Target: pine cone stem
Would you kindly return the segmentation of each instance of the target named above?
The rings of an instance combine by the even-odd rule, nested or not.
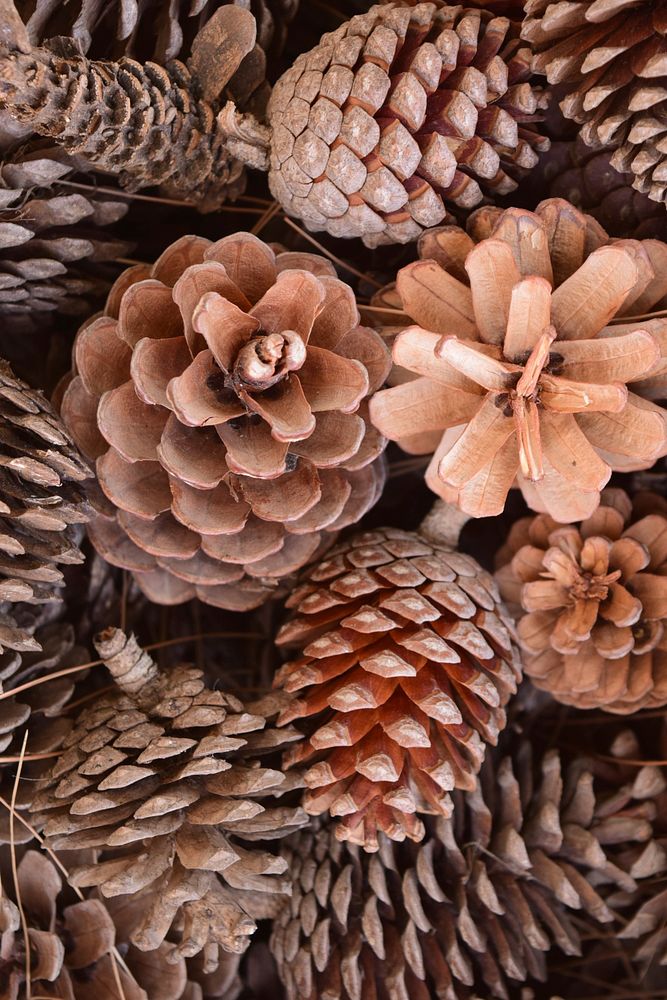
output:
[[[445,545],[456,549],[458,545],[461,532],[466,523],[470,520],[470,516],[456,506],[439,498],[419,526],[419,534],[432,542]]]
[[[232,101],[228,101],[217,117],[217,125],[226,137],[227,148],[232,155],[247,166],[264,171],[269,170],[269,160],[271,137],[271,129],[267,126],[261,124],[252,114],[240,114]]]
[[[139,645],[133,633],[128,638],[121,629],[111,627],[96,636],[94,642],[97,651],[120,688],[128,695],[137,695],[156,680],[159,672],[156,663]]]

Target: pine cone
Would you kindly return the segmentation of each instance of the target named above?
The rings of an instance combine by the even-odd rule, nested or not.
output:
[[[422,246],[423,259],[400,270],[396,285],[406,313],[417,323],[400,334],[393,346],[394,362],[420,377],[376,394],[370,405],[373,422],[381,432],[413,453],[435,453],[425,476],[430,489],[477,518],[501,513],[515,478],[529,506],[563,523],[590,517],[612,472],[648,468],[667,451],[665,411],[649,400],[666,398],[664,347],[667,325],[665,318],[630,320],[656,307],[667,291],[667,245],[654,240],[611,242],[600,226],[565,201],[544,200],[533,213],[518,209],[481,209],[469,219],[468,234],[452,226],[426,234]]]
[[[498,583],[504,598],[516,608],[519,636],[525,655],[525,668],[534,683],[562,702],[582,709],[597,708],[623,714],[667,704],[667,654],[662,650],[667,613],[667,554],[660,538],[667,532],[667,503],[653,494],[638,495],[634,506],[623,490],[604,490],[599,509],[579,524],[564,527],[545,514],[526,518],[514,523],[505,546],[498,554]]]
[[[326,811],[343,818],[337,825],[337,836],[377,851],[379,830],[395,840],[423,838],[425,829],[418,813],[450,814],[452,788],[473,788],[487,743],[495,744],[506,719],[503,708],[520,678],[520,665],[510,638],[510,626],[491,577],[472,559],[422,535],[391,529],[359,534],[336,548],[310,573],[286,602],[297,615],[279,631],[277,644],[303,647],[303,655],[280,670],[275,679],[287,692],[306,691],[280,714],[278,724],[305,718],[310,738],[286,755],[287,766],[307,761],[305,811],[315,815]]]
[[[265,719],[246,710],[237,698],[206,688],[201,671],[182,666],[161,674],[148,655],[116,628],[100,634],[95,645],[119,687],[85,708],[64,744],[64,753],[40,783],[32,808],[45,831],[47,844],[57,849],[94,848],[113,851],[96,863],[73,870],[70,881],[77,887],[97,886],[104,897],[143,895],[143,919],[130,938],[140,950],[153,951],[162,943],[175,922],[179,940],[170,953],[170,962],[205,950],[207,972],[216,967],[218,948],[241,953],[255,928],[246,897],[289,892],[285,862],[260,849],[257,843],[281,837],[299,828],[307,819],[300,808],[263,806],[257,801],[290,789],[283,773],[260,766],[255,758],[297,737],[296,732],[267,729]]]
[[[0,953],[2,957],[2,990],[7,1000],[16,1000],[20,997],[57,997],[63,1000],[91,1000],[95,997],[118,997],[120,989],[125,1000],[146,1000],[146,995],[130,973],[114,946],[115,932],[114,925],[103,903],[98,898],[65,904],[62,878],[54,863],[37,850],[25,852],[18,866],[14,900],[6,892],[14,884],[11,878],[3,881],[3,892],[0,898]],[[31,993],[26,992],[26,937],[30,950],[29,962]]]
[[[63,417],[86,454],[97,459],[98,477],[111,504],[89,527],[93,544],[110,562],[135,571],[137,582],[150,598],[161,603],[180,603],[196,595],[208,603],[236,610],[254,608],[275,591],[277,582],[308,562],[334,539],[337,529],[357,521],[377,499],[385,477],[380,455],[385,443],[366,420],[366,397],[384,382],[389,366],[388,352],[378,334],[361,326],[353,294],[324,259],[310,254],[279,253],[249,234],[239,233],[215,242],[186,236],[167,249],[152,269],[134,268],[124,273],[110,294],[105,315],[80,329],[73,353],[78,374],[63,397]]]
[[[522,35],[536,53],[533,65],[535,71],[546,75],[550,84],[564,85],[568,92],[560,106],[565,116],[584,126],[581,133],[584,142],[597,149],[615,149],[610,164],[620,172],[632,172],[634,187],[658,203],[667,200],[667,162],[664,145],[665,86],[667,79],[664,63],[667,52],[667,8],[663,0],[576,0],[564,6],[545,0],[527,0]]]
[[[603,897],[611,885],[632,893],[637,885],[629,869],[651,876],[657,867],[651,826],[656,814],[656,797],[665,784],[657,768],[644,768],[630,784],[594,779],[587,760],[579,757],[565,767],[554,748],[532,762],[530,739],[516,738],[507,757],[486,757],[476,789],[458,794],[452,818],[428,819],[426,839],[420,844],[396,844],[381,835],[379,854],[369,855],[349,844],[339,844],[330,824],[317,825],[290,838],[282,849],[294,877],[293,897],[274,923],[271,946],[290,1000],[313,1000],[329,996],[347,1000],[375,1000],[376,996],[418,1000],[482,997],[508,999],[510,982],[545,979],[545,954],[553,944],[567,954],[580,954],[577,915],[608,924],[614,917]]]

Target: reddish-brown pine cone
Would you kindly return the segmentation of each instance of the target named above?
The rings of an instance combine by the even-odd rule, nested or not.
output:
[[[524,653],[525,670],[535,685],[550,692],[559,701],[581,708],[601,708],[621,715],[667,704],[667,502],[653,493],[638,494],[633,504],[623,490],[604,490],[601,505],[590,517],[578,524],[562,526],[545,514],[516,521],[499,555],[497,578],[501,592],[516,613],[519,637]]]
[[[323,258],[309,254],[277,252],[251,234],[238,233],[215,242],[186,236],[169,247],[151,268],[141,265],[126,270],[111,291],[104,314],[79,330],[74,349],[75,376],[63,396],[62,415],[86,455],[97,460],[97,475],[107,501],[89,527],[93,544],[108,561],[133,571],[142,590],[157,603],[176,604],[196,596],[209,604],[241,611],[256,606],[276,591],[279,582],[329,546],[340,528],[356,522],[377,499],[384,480],[383,439],[368,422],[366,398],[385,381],[389,365],[388,352],[376,332],[361,326],[354,295]]]
[[[296,615],[279,631],[278,645],[301,647],[303,654],[277,672],[276,684],[300,695],[281,713],[279,724],[302,719],[310,737],[286,757],[287,766],[307,762],[305,810],[315,815],[327,811],[342,818],[337,827],[337,836],[377,851],[379,830],[396,840],[423,838],[424,826],[418,813],[450,814],[450,789],[473,788],[487,743],[494,744],[505,723],[504,705],[515,690],[522,670],[510,636],[511,627],[492,578],[473,559],[421,535],[389,528],[357,535],[337,548],[308,575],[287,602]]]

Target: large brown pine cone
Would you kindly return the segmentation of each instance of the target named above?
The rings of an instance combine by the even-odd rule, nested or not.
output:
[[[312,231],[324,229],[336,237],[362,237],[366,245],[412,241],[425,229],[443,221],[447,206],[470,210],[487,194],[507,194],[516,188],[518,178],[538,161],[535,149],[548,147],[535,128],[540,92],[530,85],[530,51],[520,45],[515,25],[506,18],[476,9],[430,3],[387,3],[373,7],[324,37],[316,48],[298,57],[294,64],[276,83],[269,105],[268,120],[272,128],[269,182],[274,195],[290,215],[300,217]]]
[[[594,780],[593,762],[579,756],[565,766],[555,748],[532,760],[530,739],[515,737],[506,757],[487,756],[475,790],[456,794],[453,816],[428,820],[425,841],[398,845],[381,835],[379,854],[371,855],[337,839],[329,820],[288,839],[282,848],[294,877],[293,898],[274,922],[271,946],[290,1000],[377,1000],[388,996],[395,1000],[460,1000],[483,997],[508,999],[512,983],[545,979],[546,954],[553,944],[568,955],[580,954],[579,921],[571,919],[586,916],[589,923],[609,923],[614,917],[604,900],[610,888],[633,892],[640,877],[648,878],[664,867],[665,856],[651,836],[659,796],[666,785],[658,768],[645,767],[628,781],[619,767]]]
[[[315,815],[327,811],[342,818],[336,826],[337,836],[377,851],[379,830],[397,840],[423,838],[424,828],[420,813],[449,814],[452,788],[472,788],[488,742],[494,745],[505,722],[504,708],[520,677],[520,665],[510,637],[510,626],[492,578],[472,559],[422,535],[390,528],[357,535],[336,548],[308,575],[287,601],[295,615],[278,633],[278,645],[301,647],[303,654],[277,672],[276,683],[299,696],[280,714],[279,723],[302,719],[309,738],[287,755],[287,765],[307,761],[305,810]]]
[[[204,950],[207,972],[215,969],[219,949],[243,952],[256,926],[251,914],[264,915],[274,895],[290,892],[285,861],[261,849],[261,843],[293,832],[307,821],[301,808],[263,805],[259,802],[293,787],[283,773],[260,765],[257,757],[298,737],[294,730],[278,731],[266,727],[266,719],[247,710],[236,697],[206,688],[201,671],[183,666],[161,673],[148,655],[116,628],[99,635],[96,645],[118,687],[85,707],[64,744],[64,752],[40,783],[32,807],[50,845],[57,849],[95,848],[104,852],[100,861],[73,870],[70,883],[80,887],[97,886],[104,897],[143,895],[143,914],[130,939],[141,950],[154,951],[172,930],[178,940],[169,956],[174,962]]]
[[[663,0],[575,0],[566,4],[543,0],[527,0],[522,35],[536,53],[532,68],[546,75],[549,83],[566,87],[567,95],[560,105],[565,115],[584,126],[581,132],[584,141],[595,148],[616,149],[610,161],[617,170],[634,174],[633,187],[661,203],[667,199],[667,147],[665,143],[667,28],[667,3]]]
[[[604,490],[599,508],[583,522],[565,527],[544,514],[519,520],[512,527],[506,545],[499,551],[497,579],[502,594],[516,612],[526,671],[538,687],[548,691],[560,701],[581,709],[599,708],[623,714],[667,704],[667,546],[667,501],[653,494],[638,494],[633,504],[623,490]]]
[[[381,432],[414,454],[434,454],[425,476],[430,489],[476,518],[498,514],[503,511],[509,490],[518,483],[529,506],[563,523],[590,517],[612,472],[646,469],[667,452],[667,413],[652,401],[667,397],[667,320],[662,312],[647,320],[641,315],[661,306],[667,292],[667,245],[656,240],[612,241],[598,223],[561,199],[543,200],[534,213],[521,209],[480,208],[468,221],[467,232],[452,226],[431,231],[421,239],[420,260],[400,270],[395,287],[404,311],[417,325],[404,330],[393,343],[393,361],[407,371],[402,383],[376,394],[371,403],[372,419]]]
[[[150,598],[161,603],[179,603],[196,595],[207,602],[239,611],[257,606],[288,576],[332,542],[338,529],[357,521],[377,499],[385,477],[381,455],[385,442],[367,421],[365,399],[384,382],[390,364],[387,349],[375,331],[362,327],[352,290],[336,278],[330,263],[315,255],[278,252],[245,232],[214,242],[186,236],[171,246],[152,268],[136,267],[123,274],[109,296],[104,315],[81,328],[73,350],[77,375],[64,395],[63,417],[86,455],[96,459],[100,485],[111,503],[89,526],[93,544],[108,560],[135,572],[137,581]]]

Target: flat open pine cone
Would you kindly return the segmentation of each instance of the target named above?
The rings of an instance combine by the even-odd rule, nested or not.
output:
[[[377,394],[371,402],[371,417],[381,432],[415,454],[434,454],[425,478],[431,489],[475,517],[499,514],[516,479],[529,506],[563,523],[590,517],[612,472],[646,469],[667,452],[666,412],[650,400],[667,396],[667,319],[641,319],[664,298],[667,288],[667,245],[656,240],[612,242],[598,224],[563,200],[542,201],[534,213],[518,209],[479,209],[468,222],[469,234],[450,226],[427,234],[421,244],[424,258],[400,270],[395,286],[404,310],[418,325],[403,331],[393,345],[394,362],[418,376]]]
[[[339,844],[329,821],[293,836],[282,846],[295,880],[292,899],[275,921],[271,945],[289,1000],[378,1000],[385,997],[400,1000],[503,998],[516,995],[511,984],[546,979],[546,954],[553,944],[568,955],[580,955],[579,925],[585,916],[598,934],[614,917],[604,900],[610,888],[635,892],[639,876],[653,876],[665,859],[651,832],[664,782],[658,768],[644,768],[626,785],[619,766],[604,780],[594,779],[587,759],[577,757],[566,767],[554,749],[532,762],[530,740],[516,738],[508,757],[487,756],[476,790],[456,794],[453,817],[428,820],[424,842],[397,845],[381,835],[379,854],[369,855],[349,844]]]
[[[298,737],[294,730],[282,731],[266,728],[266,720],[245,710],[236,697],[208,689],[199,670],[182,666],[161,674],[148,655],[116,628],[99,635],[96,645],[119,687],[85,708],[64,744],[64,752],[40,783],[32,807],[50,845],[58,849],[112,849],[112,856],[72,872],[71,884],[81,887],[97,886],[104,897],[145,894],[148,904],[131,940],[141,950],[152,951],[160,945],[176,920],[180,939],[172,953],[174,961],[205,949],[207,966],[215,969],[219,946],[229,951],[243,952],[256,926],[244,903],[244,894],[289,893],[285,862],[252,844],[286,835],[307,822],[300,808],[264,806],[258,801],[290,789],[284,773],[260,766],[256,757]]]
[[[77,375],[63,396],[63,417],[86,454],[96,459],[100,484],[110,503],[90,525],[92,543],[110,562],[134,571],[139,585],[151,599],[168,604],[199,597],[208,603],[241,611],[257,606],[275,591],[278,583],[332,542],[338,529],[356,522],[377,500],[385,478],[381,455],[385,442],[367,420],[365,399],[384,382],[390,364],[387,350],[377,333],[360,325],[354,295],[323,258],[308,254],[278,252],[245,232],[214,242],[186,236],[168,248],[152,268],[138,266],[123,273],[110,295],[104,315],[81,328],[73,348]]]
[[[377,851],[379,830],[396,840],[423,838],[425,828],[418,813],[448,814],[452,805],[448,792],[454,788],[473,788],[487,743],[495,744],[505,721],[504,705],[515,690],[521,671],[505,613],[492,579],[473,559],[416,533],[383,529],[358,535],[337,547],[311,572],[286,602],[296,614],[278,634],[278,645],[302,647],[304,654],[278,671],[275,682],[289,692],[304,692],[281,713],[279,724],[302,718],[310,738],[287,755],[286,764],[307,761],[305,809],[314,815],[326,811],[344,818],[336,825],[337,836]]]
[[[532,68],[546,75],[551,84],[565,85],[567,94],[560,106],[566,116],[584,126],[581,132],[584,141],[593,148],[615,148],[611,161],[616,170],[632,172],[634,187],[656,201],[663,202],[667,199],[667,125],[665,121],[667,72],[667,5],[664,0],[577,0],[565,4],[544,0],[527,0],[522,35],[536,53]]]
[[[619,490],[605,490],[598,510],[579,524],[564,527],[545,514],[518,520],[512,527],[506,544],[499,553],[497,579],[503,596],[517,611],[519,637],[523,648],[526,672],[537,686],[548,691],[561,702],[583,709],[596,707],[623,714],[667,704],[667,549],[663,540],[667,535],[667,502],[653,494],[638,494],[634,507],[627,495]]]

